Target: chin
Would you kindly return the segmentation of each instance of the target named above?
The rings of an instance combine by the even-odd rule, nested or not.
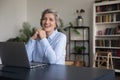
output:
[[[44,29],[46,32],[51,31],[50,29]]]

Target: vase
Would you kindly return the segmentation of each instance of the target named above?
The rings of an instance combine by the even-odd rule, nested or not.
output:
[[[83,20],[82,16],[79,16],[78,15],[77,19],[76,23],[77,21],[77,26],[80,26],[78,27],[83,26]]]

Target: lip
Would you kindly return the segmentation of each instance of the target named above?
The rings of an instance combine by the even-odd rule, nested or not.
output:
[[[43,27],[47,28],[51,26],[46,25]]]

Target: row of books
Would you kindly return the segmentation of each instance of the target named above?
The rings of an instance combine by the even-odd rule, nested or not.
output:
[[[106,28],[104,34],[105,35],[111,35],[115,34],[115,28]]]
[[[119,13],[117,14],[116,15],[116,21],[120,21],[120,13]]]
[[[106,28],[104,32],[104,35],[111,35],[120,34],[120,25],[119,25],[114,28]]]
[[[102,12],[111,11],[120,10],[120,2],[119,4],[115,4],[107,5],[100,6],[96,6],[96,12]]]
[[[112,22],[116,19],[114,18],[115,16],[114,17],[115,13],[114,15],[112,14],[107,14],[105,15],[100,15],[96,16],[96,22]]]
[[[119,57],[120,57],[120,49],[98,49],[95,51],[100,52],[111,52],[112,54],[112,56]]]
[[[116,13],[118,14],[111,14],[99,15],[96,16],[96,22],[111,22],[120,21],[120,13]]]
[[[120,47],[120,40],[96,40],[96,46],[103,47]]]
[[[114,64],[114,68],[116,69],[120,69],[120,59],[112,59]]]

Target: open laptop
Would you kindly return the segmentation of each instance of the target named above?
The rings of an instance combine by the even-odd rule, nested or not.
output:
[[[28,68],[33,68],[47,65],[48,64],[40,63],[36,63],[38,62],[34,63],[30,63],[28,59],[27,52],[25,46],[26,45],[22,42],[0,42],[0,53],[2,65],[7,66],[21,67]]]

